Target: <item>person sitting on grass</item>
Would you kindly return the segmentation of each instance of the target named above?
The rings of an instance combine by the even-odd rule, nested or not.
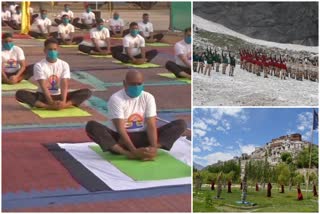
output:
[[[143,83],[144,81],[143,74],[135,70],[131,70],[126,73],[125,79],[123,82],[124,88],[112,95],[108,102],[108,110],[109,118],[112,122],[107,127],[95,121],[89,121],[86,125],[86,132],[89,137],[100,146],[103,151],[109,151],[116,154],[124,155],[130,159],[135,159],[147,161],[156,158],[158,148],[160,147],[169,151],[177,139],[185,132],[186,124],[184,120],[178,119],[158,128],[157,129],[156,120],[156,114],[157,116],[155,98],[149,93],[145,91]]]
[[[83,37],[80,36],[74,37],[74,35],[73,35],[75,31],[74,27],[70,22],[69,16],[65,14],[65,15],[62,16],[62,22],[58,27],[58,37],[57,39],[60,45],[67,45],[78,44],[82,42],[83,41]]]
[[[18,90],[16,93],[16,100],[22,103],[25,103],[32,107],[43,108],[53,110],[59,110],[70,107],[74,106],[78,106],[92,95],[90,89],[82,89],[70,92],[68,92],[68,88],[70,76],[70,69],[68,63],[58,58],[59,55],[58,50],[58,41],[53,38],[48,38],[44,43],[44,47],[45,58],[40,61],[34,65],[34,78],[38,83],[39,86],[37,92],[32,92],[25,90]]]
[[[148,62],[149,62],[159,53],[155,49],[147,51],[145,49],[145,41],[143,37],[139,34],[139,30],[138,25],[136,22],[132,22],[131,24],[130,22],[130,34],[126,35],[123,39],[123,46],[118,46],[113,48],[112,53],[113,58],[114,58],[124,63],[141,64]]]
[[[173,73],[177,78],[181,78],[182,77],[186,78],[191,79],[191,28],[187,28],[184,32],[184,39],[176,43],[174,47],[175,53],[175,62],[169,60],[166,64],[166,69]]]
[[[147,43],[159,42],[164,36],[162,33],[159,33],[154,35],[153,33],[154,29],[153,30],[153,25],[149,20],[149,15],[148,13],[144,13],[142,19],[143,19],[141,23],[140,21],[138,24],[140,32],[140,35],[144,38]]]
[[[2,35],[2,83],[9,84],[14,84],[18,83],[24,79],[29,79],[33,74],[33,65],[26,66],[25,57],[23,49],[15,45],[14,46],[13,37],[11,33],[5,33],[3,34]]]
[[[38,39],[46,39],[52,36],[56,37],[57,36],[57,32],[50,32],[50,28],[52,24],[51,20],[47,17],[47,10],[43,9],[42,9],[40,13],[42,13],[39,15],[41,16],[36,19],[35,24],[37,25],[38,31],[39,32],[34,31],[30,31],[29,34],[31,36]]]
[[[79,46],[79,51],[89,54],[98,55],[106,55],[111,54],[111,50],[110,37],[109,30],[105,27],[104,26],[104,21],[101,19],[97,19],[97,25],[95,28],[91,29],[90,34],[91,41],[83,41]]]

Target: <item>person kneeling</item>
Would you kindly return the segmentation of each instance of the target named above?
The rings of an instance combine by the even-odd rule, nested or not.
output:
[[[158,54],[157,50],[151,50],[146,52],[145,49],[145,42],[144,38],[140,35],[139,34],[139,30],[138,25],[136,22],[132,22],[131,24],[130,22],[130,34],[126,35],[123,39],[123,46],[118,46],[113,48],[112,51],[112,57],[124,63],[141,64],[148,62],[149,62]]]
[[[130,70],[126,75],[125,79],[123,82],[124,88],[113,94],[110,98],[108,103],[109,117],[112,121],[107,127],[95,121],[89,121],[86,125],[86,132],[89,137],[101,147],[103,151],[109,151],[116,154],[125,155],[128,159],[151,160],[155,158],[157,153],[157,149],[160,147],[166,150],[170,150],[174,143],[186,129],[186,124],[184,120],[176,120],[157,129],[156,122],[156,105],[154,97],[150,93],[143,91],[143,77],[142,73],[135,70]]]
[[[24,90],[18,90],[16,93],[16,97],[17,101],[28,104],[29,106],[54,110],[58,110],[74,106],[78,106],[92,95],[90,89],[82,89],[70,92],[68,92],[68,85],[70,77],[70,69],[68,63],[58,58],[58,41],[53,38],[48,38],[44,43],[44,51],[47,57],[34,65],[34,79],[38,82],[39,86],[37,92],[32,92]]]
[[[166,69],[175,74],[176,77],[179,78],[183,77],[186,78],[191,79],[191,28],[187,28],[186,30],[185,28],[184,40],[182,40],[176,43],[174,47],[175,53],[175,62],[169,60],[166,64]]]

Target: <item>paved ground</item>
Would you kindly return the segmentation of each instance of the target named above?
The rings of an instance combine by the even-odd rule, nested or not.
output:
[[[60,57],[69,63],[72,71],[72,78],[70,86],[73,90],[86,87],[92,89],[94,95],[81,107],[90,112],[93,116],[81,118],[42,119],[18,104],[14,98],[14,91],[2,91],[2,98],[2,190],[2,207],[3,211],[97,211],[140,211],[191,212],[191,188],[167,188],[116,193],[105,192],[91,193],[87,191],[72,178],[66,169],[41,145],[47,143],[63,142],[78,143],[89,141],[84,131],[85,122],[93,119],[104,123],[108,123],[106,103],[111,94],[121,88],[121,83],[126,72],[130,68],[112,63],[112,59],[95,58],[79,54],[76,48],[60,48]],[[166,61],[173,58],[173,47],[158,47],[159,54],[152,63],[161,64],[160,68],[141,69],[146,79],[146,89],[155,95],[158,108],[158,116],[165,120],[173,120],[179,118],[185,119],[190,127],[191,119],[190,109],[191,105],[190,85],[173,79],[169,79],[156,75],[167,71],[164,67]],[[43,43],[34,39],[15,39],[16,45],[23,47],[28,64],[34,63],[43,58]],[[183,37],[167,33],[166,41],[172,44]],[[82,31],[76,33],[88,36],[88,32]],[[121,44],[120,40],[113,40],[112,44]],[[158,12],[154,17],[160,16],[164,12]],[[190,136],[190,130],[184,134]],[[4,31],[9,30],[3,27]]]

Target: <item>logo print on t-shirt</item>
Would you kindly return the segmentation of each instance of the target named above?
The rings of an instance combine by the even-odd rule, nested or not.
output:
[[[9,59],[5,64],[5,68],[17,68],[18,66],[17,61],[13,59]]]
[[[144,121],[143,116],[142,116],[138,114],[132,114],[132,116],[131,114],[127,120],[125,127],[127,129],[134,129],[143,128],[144,124]]]
[[[120,25],[115,25],[115,29],[116,31],[120,31]]]
[[[138,43],[135,42],[134,44],[134,48],[138,48]]]
[[[58,76],[54,75],[51,75],[49,78],[49,85],[50,83],[49,88],[49,90],[52,91],[57,91],[59,90],[59,86],[58,81],[59,83],[58,79],[59,80]]]
[[[146,27],[145,30],[145,32],[148,32],[148,27]]]

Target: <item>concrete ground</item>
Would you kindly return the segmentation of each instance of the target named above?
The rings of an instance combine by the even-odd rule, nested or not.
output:
[[[39,117],[19,104],[14,97],[15,91],[2,91],[2,211],[54,211],[58,212],[83,211],[89,212],[94,211],[123,211],[148,212],[152,211],[165,212],[191,212],[191,188],[187,189],[183,188],[173,189],[169,187],[161,190],[146,190],[126,193],[94,192],[89,192],[76,182],[68,172],[48,151],[42,144],[59,142],[78,143],[90,141],[84,130],[85,123],[90,120],[96,120],[104,124],[108,123],[107,110],[107,102],[111,94],[120,89],[125,73],[131,68],[126,66],[113,63],[113,59],[99,58],[79,54],[77,48],[60,48],[60,58],[68,62],[72,72],[72,78],[70,82],[70,89],[89,88],[93,91],[93,96],[80,107],[92,114],[87,117],[73,117],[44,119]],[[155,96],[158,109],[158,115],[161,119],[170,121],[179,118],[185,119],[190,129],[191,119],[191,85],[178,80],[162,77],[157,74],[169,72],[163,67],[167,60],[171,60],[174,55],[173,46],[168,47],[158,47],[159,54],[152,63],[159,64],[161,68],[149,68],[140,70],[145,76],[145,90],[150,92]],[[35,63],[43,58],[43,42],[33,39],[15,39],[15,44],[23,48],[26,56],[27,64]],[[172,44],[182,39],[182,34],[166,33],[165,42]],[[155,10],[151,16],[166,23],[168,11]],[[88,32],[77,30],[77,34],[88,37]],[[121,40],[112,40],[113,45],[121,44]],[[125,18],[131,14],[120,10]],[[141,11],[132,12],[139,18]],[[3,32],[11,30],[7,28],[2,28]],[[190,130],[183,135],[190,136]],[[159,126],[165,123],[159,121]]]

